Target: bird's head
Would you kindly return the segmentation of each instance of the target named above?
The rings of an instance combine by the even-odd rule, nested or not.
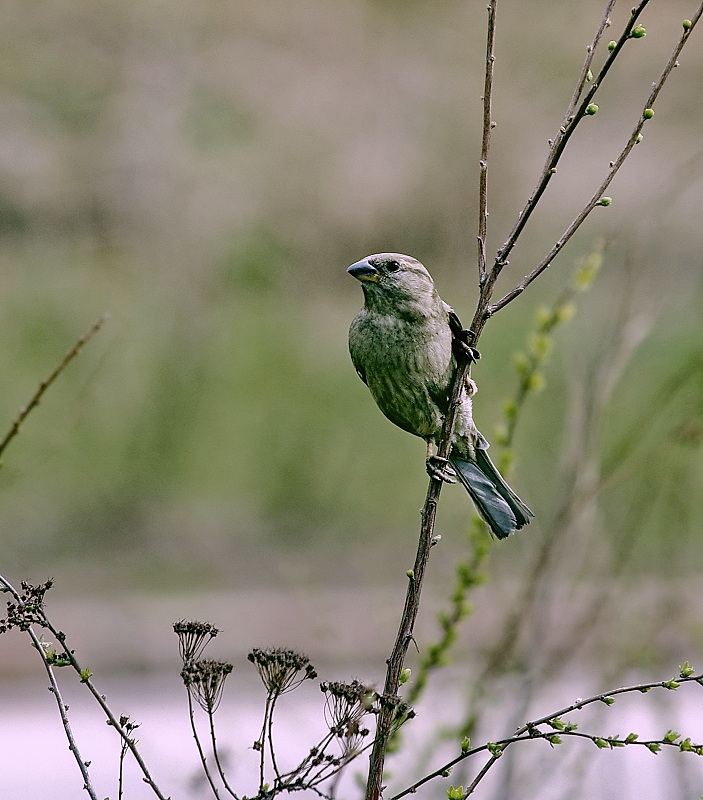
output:
[[[433,307],[438,298],[432,278],[426,269],[418,260],[406,255],[395,253],[382,253],[369,256],[348,267],[347,272],[360,281],[364,290],[367,306],[382,308],[409,306]]]

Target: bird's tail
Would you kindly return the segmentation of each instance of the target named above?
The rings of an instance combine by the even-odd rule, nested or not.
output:
[[[479,514],[488,526],[491,533],[500,540],[505,538],[528,523],[534,515],[506,483],[484,449],[476,447],[476,461],[467,461],[457,456],[454,451],[450,456],[450,462],[461,482],[471,497]]]

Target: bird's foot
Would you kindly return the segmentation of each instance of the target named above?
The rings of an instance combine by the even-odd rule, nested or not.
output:
[[[473,340],[474,332],[465,328],[456,334],[452,342],[453,351],[456,358],[466,360],[470,362],[477,362],[481,357],[480,352],[468,343]]]
[[[426,467],[428,475],[433,479],[452,484],[457,483],[454,477],[455,473],[449,466],[449,460],[436,455],[430,455],[426,461]]]
[[[455,338],[452,343],[453,352],[457,360],[465,360],[471,362],[475,362],[479,360],[481,356],[479,351],[475,348],[463,341]]]

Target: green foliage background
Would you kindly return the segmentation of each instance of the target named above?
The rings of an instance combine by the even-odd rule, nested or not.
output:
[[[14,573],[68,575],[73,589],[143,584],[152,587],[377,581],[408,559],[424,492],[423,445],[394,428],[378,413],[347,359],[346,332],[362,296],[343,268],[366,254],[383,250],[410,252],[431,268],[443,297],[468,319],[475,299],[474,238],[484,16],[484,4],[444,0],[434,3],[359,0],[274,2],[64,0],[60,3],[7,0],[0,9],[0,287],[1,417],[7,424],[76,338],[105,310],[112,316],[105,329],[55,385],[6,455],[0,478],[0,557]],[[658,497],[645,519],[631,571],[678,574],[703,567],[700,521],[703,503],[703,334],[701,252],[703,47],[696,37],[662,96],[646,136],[612,187],[613,207],[599,210],[542,280],[488,325],[477,370],[476,421],[490,436],[516,383],[511,357],[524,345],[537,307],[554,299],[597,236],[607,237],[606,264],[568,329],[558,332],[544,390],[526,409],[516,441],[515,483],[539,520],[505,552],[502,569],[519,564],[553,508],[569,406],[605,348],[624,302],[649,333],[619,376],[600,443],[603,469],[619,464],[618,480],[605,491],[601,524],[616,537],[630,523],[643,495]],[[534,182],[601,11],[601,2],[515,2],[501,7],[491,183],[491,253],[501,243]],[[617,77],[605,87],[597,116],[585,122],[535,223],[516,251],[504,289],[524,275],[574,216],[622,145],[690,7],[686,2],[671,2],[647,12],[647,38],[631,43]],[[445,492],[441,520],[446,564],[463,546],[470,513],[459,490]]]

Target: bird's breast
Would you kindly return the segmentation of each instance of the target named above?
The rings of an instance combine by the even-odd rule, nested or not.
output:
[[[432,319],[423,323],[413,323],[391,316],[369,313],[365,308],[352,323],[349,341],[352,360],[367,384],[380,410],[398,426],[409,432],[426,439],[435,438],[441,429],[453,367],[450,330],[447,324]]]

